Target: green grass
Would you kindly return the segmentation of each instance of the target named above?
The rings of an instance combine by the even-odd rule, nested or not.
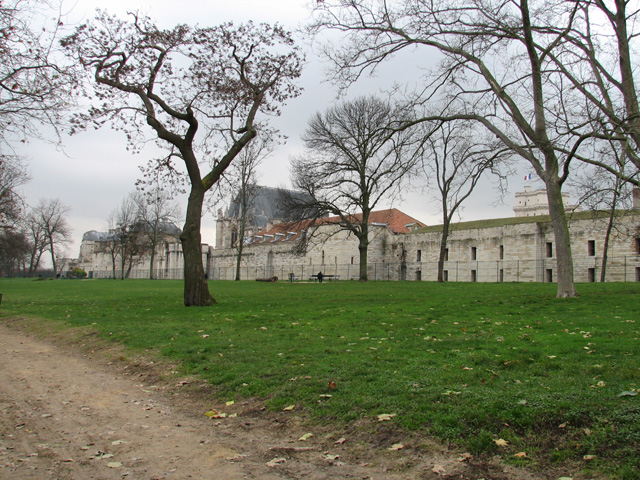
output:
[[[585,471],[621,479],[640,478],[640,396],[618,396],[622,393],[640,390],[640,284],[580,284],[580,299],[555,299],[555,284],[497,284],[392,282],[303,284],[244,282],[211,282],[210,287],[220,303],[210,308],[184,308],[180,281],[109,280],[63,281],[0,280],[0,291],[3,295],[0,317],[24,316],[62,321],[72,327],[91,326],[102,336],[136,349],[150,349],[180,363],[183,373],[202,376],[222,399],[261,398],[272,410],[293,404],[305,409],[313,420],[341,424],[386,413],[397,414],[392,420],[399,428],[436,437],[477,454],[499,454],[513,462],[513,454],[525,450],[529,456],[516,462],[532,468],[569,463]],[[493,442],[500,437],[510,443],[505,449]]]

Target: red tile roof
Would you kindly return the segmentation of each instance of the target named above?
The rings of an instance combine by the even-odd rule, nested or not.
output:
[[[371,212],[369,219],[369,224],[385,226],[393,233],[397,234],[402,233],[409,233],[412,229],[426,226],[425,224],[406,214],[396,208],[384,210]],[[299,238],[299,233],[309,228],[311,222],[309,219],[297,222],[280,223],[267,230],[263,230],[254,236],[254,243],[273,241],[295,239]],[[341,221],[341,217],[335,216],[317,220],[317,224],[338,223]],[[352,216],[356,221],[362,218],[362,214],[357,214]],[[256,236],[264,239],[255,239]]]

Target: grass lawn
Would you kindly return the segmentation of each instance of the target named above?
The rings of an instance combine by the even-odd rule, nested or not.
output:
[[[223,399],[259,398],[276,411],[294,404],[315,420],[342,424],[383,414],[395,414],[391,421],[400,429],[431,435],[475,454],[501,455],[508,461],[536,469],[551,464],[571,463],[585,475],[591,474],[623,479],[640,478],[640,394],[640,309],[640,284],[580,284],[580,299],[556,299],[554,284],[510,284],[389,282],[304,284],[244,282],[210,282],[210,287],[219,304],[209,308],[183,307],[181,281],[111,280],[60,281],[0,280],[0,319],[18,315],[62,321],[70,326],[92,326],[102,336],[136,349],[150,349],[181,363],[185,373],[204,377]],[[513,457],[517,452],[527,452],[526,458]]]

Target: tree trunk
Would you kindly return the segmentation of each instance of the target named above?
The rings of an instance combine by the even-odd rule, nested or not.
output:
[[[359,237],[359,247],[358,245],[360,259],[359,270],[359,282],[368,282],[368,272],[367,274],[368,266],[368,258],[367,260],[368,252],[368,230],[366,227]]]
[[[153,245],[151,249],[150,256],[150,273],[149,277],[152,281],[154,278],[154,272],[155,252],[155,244]]]
[[[616,206],[618,198],[619,188],[620,190],[619,180],[616,180],[616,188],[614,192],[614,196],[612,201],[612,205],[609,212],[609,217],[604,241],[603,250],[603,254],[601,268],[600,282],[605,282],[607,265],[608,259],[608,255],[609,243],[614,221],[616,210]]]
[[[240,222],[240,228],[237,241],[238,241],[237,251],[236,266],[235,281],[240,281],[241,260],[242,260],[243,249],[245,230],[245,224],[246,220],[245,215],[245,206],[243,206],[243,211]]]
[[[201,235],[200,231],[202,208],[205,192],[203,185],[192,185],[187,208],[186,219],[182,233],[180,237],[182,245],[184,264],[184,302],[185,306],[209,306],[216,302],[209,291],[202,261],[201,240]]]
[[[450,220],[445,216],[442,233],[440,245],[440,249],[438,262],[437,269],[437,282],[444,283],[444,264],[448,238],[450,225]]]
[[[557,297],[562,298],[577,297],[578,295],[575,288],[573,270],[573,264],[570,237],[566,215],[561,194],[561,185],[559,181],[553,181],[546,182],[550,216],[555,238],[556,255],[557,263]]]

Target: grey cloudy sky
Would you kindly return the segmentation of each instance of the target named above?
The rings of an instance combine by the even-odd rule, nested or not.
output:
[[[29,204],[35,205],[39,198],[59,198],[71,208],[69,219],[73,232],[73,242],[65,255],[77,257],[83,233],[89,230],[105,230],[107,215],[116,208],[127,194],[135,190],[135,182],[141,176],[138,167],[154,156],[151,150],[134,156],[126,150],[126,140],[122,134],[105,127],[97,131],[87,131],[72,137],[63,135],[64,152],[49,143],[30,141],[21,151],[27,158],[32,179],[23,189]],[[293,30],[310,19],[309,1],[305,0],[209,0],[113,0],[106,2],[95,0],[65,0],[64,6],[68,12],[65,25],[74,25],[93,18],[96,8],[106,8],[108,12],[122,16],[128,11],[139,11],[153,17],[162,27],[171,27],[179,23],[213,25],[228,21],[243,22],[248,20],[278,22]],[[303,150],[299,139],[310,116],[330,106],[337,96],[331,84],[323,81],[324,66],[316,54],[310,51],[307,55],[308,62],[300,82],[304,89],[303,95],[289,103],[282,111],[282,116],[272,123],[290,140],[263,162],[260,172],[260,183],[271,186],[280,186],[289,184],[289,157]],[[372,79],[366,78],[351,88],[349,95],[371,93],[399,82],[416,81],[425,56],[423,52],[407,52],[392,65],[387,65]],[[509,180],[510,191],[506,198],[506,205],[494,205],[497,194],[488,182],[469,199],[462,213],[462,220],[512,216],[513,194],[525,186],[524,174],[529,172],[522,171]],[[437,204],[431,202],[428,194],[418,189],[393,205],[427,224],[441,223]],[[209,214],[203,221],[203,242],[214,244],[214,218]],[[184,212],[187,200],[181,199]]]

